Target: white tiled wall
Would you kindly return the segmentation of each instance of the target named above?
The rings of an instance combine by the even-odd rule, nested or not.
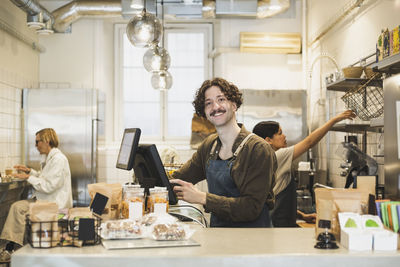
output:
[[[21,89],[16,87],[4,76],[4,72],[0,72],[1,76],[0,77],[0,171],[4,176],[4,171],[6,167],[11,167],[21,161],[21,121],[20,117],[21,111]]]

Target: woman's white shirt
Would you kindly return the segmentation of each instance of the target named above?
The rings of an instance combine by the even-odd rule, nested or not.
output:
[[[68,160],[64,154],[57,148],[52,148],[44,161],[41,162],[42,170],[38,171],[31,169],[30,175],[27,181],[31,184],[35,190],[34,194],[38,200],[44,200],[57,203],[59,208],[71,208],[73,204],[72,196],[71,175]]]

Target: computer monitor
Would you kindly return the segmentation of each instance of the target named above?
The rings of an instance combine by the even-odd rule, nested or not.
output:
[[[124,132],[123,137],[120,148],[116,165],[117,168],[126,170],[130,170],[133,168],[133,164],[135,157],[136,151],[138,147],[139,137],[140,139],[141,130],[138,128],[128,128],[124,130]]]
[[[139,184],[147,190],[155,186],[159,186],[166,187],[168,191],[169,201],[170,204],[173,205],[177,203],[177,199],[172,186],[170,183],[161,160],[157,149],[154,144],[141,144],[137,149],[133,167],[135,175],[139,182]]]

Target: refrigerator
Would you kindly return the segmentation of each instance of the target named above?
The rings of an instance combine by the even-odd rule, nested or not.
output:
[[[104,120],[105,102],[104,93],[95,89],[77,89],[69,88],[65,89],[59,88],[47,88],[43,89],[24,89],[22,96],[22,113],[23,121],[21,126],[23,134],[22,150],[23,160],[26,165],[35,169],[39,169],[40,163],[40,155],[35,146],[35,133],[41,129],[46,128],[53,128],[57,133],[59,140],[59,148],[67,157],[70,165],[74,206],[88,206],[90,202],[90,198],[88,194],[87,185],[97,181],[97,146],[99,138],[104,138]]]
[[[386,198],[398,199],[400,196],[400,74],[397,74],[385,79],[383,83],[384,95],[384,160],[385,192]]]

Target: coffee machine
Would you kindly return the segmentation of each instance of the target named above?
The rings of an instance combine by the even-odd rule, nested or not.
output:
[[[346,178],[345,188],[349,188],[353,183],[357,176],[372,175],[372,176],[377,174],[378,166],[377,161],[366,154],[367,153],[362,152],[354,142],[342,142],[339,146],[337,152],[346,162],[340,164],[340,166],[343,170],[340,175]]]

